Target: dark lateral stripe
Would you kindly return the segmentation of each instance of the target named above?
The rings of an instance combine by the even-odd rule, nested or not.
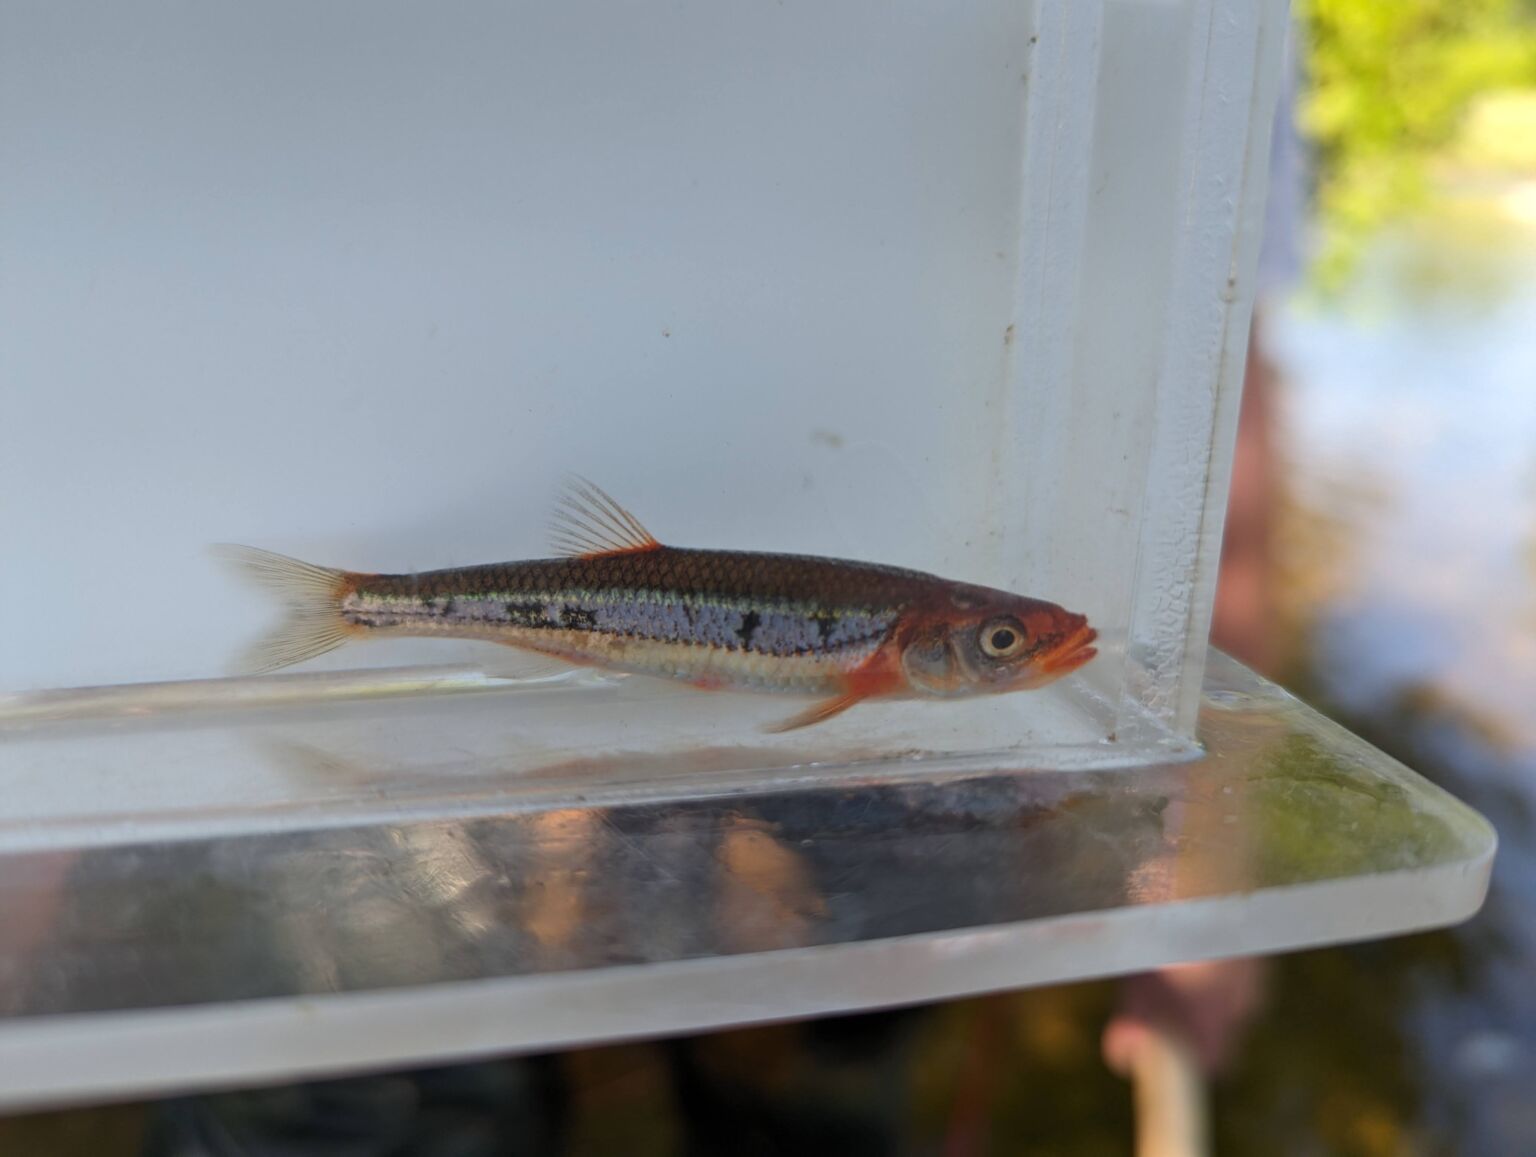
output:
[[[764,608],[656,596],[628,599],[605,599],[583,594],[536,596],[500,593],[420,599],[374,595],[363,590],[343,601],[343,611],[349,621],[365,627],[408,629],[431,625],[584,631],[664,642],[686,643],[779,656],[831,653],[871,645],[884,637],[896,619],[896,611]]]

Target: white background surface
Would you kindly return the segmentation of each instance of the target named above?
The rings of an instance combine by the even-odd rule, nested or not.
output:
[[[1000,390],[1016,243],[1021,91],[1030,9],[1013,3],[978,4],[960,21],[943,5],[698,3],[531,6],[297,3],[10,6],[0,27],[0,237],[6,419],[0,439],[4,597],[0,599],[0,685],[11,688],[217,675],[264,611],[202,556],[208,542],[242,540],[357,569],[413,569],[545,554],[541,523],[563,470],[599,479],[671,542],[843,553],[1001,580],[975,545],[991,449],[982,406]],[[391,644],[334,661],[452,660],[451,647]]]

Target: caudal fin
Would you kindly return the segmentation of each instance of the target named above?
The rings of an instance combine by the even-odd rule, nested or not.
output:
[[[237,659],[236,668],[243,673],[254,674],[273,671],[319,656],[344,644],[352,636],[341,614],[340,601],[350,586],[348,572],[322,567],[257,548],[222,543],[212,548],[214,555],[254,585],[276,596],[286,607],[286,616],[274,629],[251,645]]]

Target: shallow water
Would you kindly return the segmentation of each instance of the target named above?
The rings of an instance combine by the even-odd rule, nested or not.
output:
[[[1488,906],[1477,919],[1454,931],[1282,961],[1274,1020],[1291,994],[1297,1015],[1332,1022],[1314,1044],[1322,1056],[1348,1055],[1341,1038],[1352,1037],[1371,1076],[1345,1077],[1333,1094],[1335,1118],[1352,1120],[1364,1133],[1328,1132],[1319,1115],[1292,1140],[1329,1141],[1349,1152],[1536,1152],[1536,1112],[1528,1099],[1536,1071],[1536,830],[1536,337],[1536,229],[1464,209],[1384,241],[1347,299],[1326,313],[1298,304],[1279,316],[1274,334],[1286,377],[1284,454],[1291,497],[1282,562],[1292,617],[1304,626],[1294,681],[1345,723],[1478,807],[1499,829],[1501,845]],[[1262,1028],[1250,1063],[1259,1071],[1273,1067],[1283,1034]]]

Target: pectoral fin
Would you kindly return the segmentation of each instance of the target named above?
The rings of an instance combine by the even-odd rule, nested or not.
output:
[[[771,733],[780,733],[813,725],[839,715],[864,700],[902,694],[906,684],[893,648],[883,647],[857,668],[845,676],[838,694],[815,704],[804,711],[778,724],[764,729]]]
[[[840,714],[868,697],[862,694],[847,692],[819,702],[799,713],[777,724],[764,726],[763,730],[769,733],[782,733],[816,724]]]

